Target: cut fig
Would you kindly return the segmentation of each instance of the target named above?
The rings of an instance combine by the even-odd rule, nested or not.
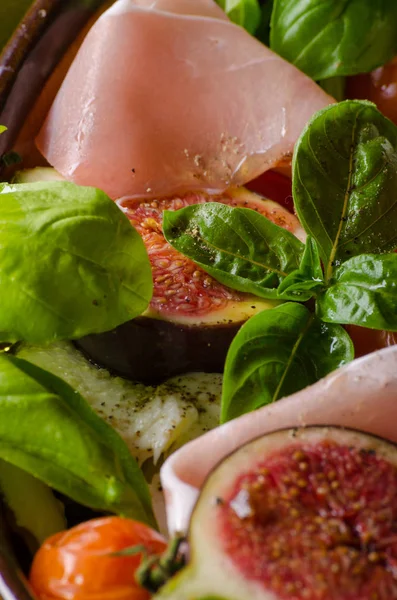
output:
[[[216,467],[205,482],[192,516],[189,533],[190,564],[164,587],[157,598],[177,600],[213,598],[237,600],[397,600],[397,446],[380,438],[356,431],[332,427],[311,427],[285,430],[265,435],[241,447]]]
[[[142,236],[148,251],[153,271],[154,295],[148,311],[141,317],[125,324],[110,332],[85,337],[76,343],[94,362],[123,376],[146,383],[157,383],[169,377],[189,371],[222,372],[227,351],[232,340],[241,325],[254,314],[264,309],[273,307],[275,303],[232,290],[217,282],[189,259],[180,254],[165,241],[162,231],[162,215],[164,210],[175,210],[194,204],[217,201],[231,206],[246,207],[256,210],[274,222],[300,236],[304,235],[297,218],[278,204],[241,188],[235,188],[215,197],[202,193],[190,193],[179,197],[151,200],[121,199],[119,205]]]

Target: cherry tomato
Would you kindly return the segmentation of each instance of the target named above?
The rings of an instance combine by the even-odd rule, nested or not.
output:
[[[127,556],[113,556],[114,553],[133,546],[142,545],[146,548],[148,554],[161,554],[166,548],[166,542],[159,533],[138,522],[118,517],[106,517],[85,522],[69,530],[54,535],[44,542],[34,558],[29,579],[34,592],[42,600],[147,600],[151,595],[134,581],[134,574],[142,559],[142,554]]]
[[[352,325],[348,325],[346,328],[354,344],[355,350],[355,356],[358,357],[363,356],[377,350],[397,344],[397,333],[378,330],[374,330],[362,327]]]
[[[370,100],[376,104],[382,113],[397,124],[397,57],[389,63],[369,73],[348,78],[347,83],[347,97],[353,99],[366,99]]]
[[[257,178],[246,184],[247,189],[262,195],[269,199],[278,203],[293,213],[292,184],[291,179],[275,171],[267,171]]]

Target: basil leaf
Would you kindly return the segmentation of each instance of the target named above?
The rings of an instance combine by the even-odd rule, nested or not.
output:
[[[114,512],[153,524],[154,520],[148,488],[142,473],[120,436],[99,417],[94,412],[80,395],[61,379],[24,360],[5,354],[0,354],[0,458],[26,471],[43,482],[80,503],[99,510]]]
[[[370,71],[392,59],[397,52],[397,3],[393,0],[321,0],[275,0],[271,24],[271,48],[277,53],[314,79],[318,80],[340,75],[350,75]]]
[[[306,243],[305,250],[299,268],[294,271],[283,280],[278,289],[278,296],[283,299],[287,299],[299,301],[307,301],[314,295],[316,290],[323,287],[324,283],[323,278],[323,273],[318,248],[314,239],[308,236]]]
[[[255,37],[263,43],[268,46],[270,45],[270,26],[271,16],[273,9],[273,0],[266,0],[261,2],[261,20],[258,28],[256,32]]]
[[[258,0],[215,0],[226,13],[231,21],[245,28],[249,33],[254,34],[260,23],[261,17],[261,9]]]
[[[152,276],[149,260],[142,239],[119,208],[101,191],[64,182],[47,182],[4,186],[0,191],[0,341],[11,341],[23,340],[38,343],[59,339],[69,339],[110,330],[142,313],[147,307],[152,295]]]
[[[354,324],[370,328],[397,331],[397,254],[376,255],[366,254],[355,257],[344,263],[335,273],[330,286],[318,298],[317,310],[319,318],[326,322],[333,323]]]
[[[317,241],[324,266],[326,283],[332,278],[333,268],[352,256],[364,253],[381,253],[394,249],[397,245],[397,231],[389,224],[397,220],[397,127],[382,115],[373,104],[365,101],[347,101],[326,108],[315,115],[303,132],[296,146],[293,163],[293,188],[295,207],[304,229]]]
[[[192,260],[217,280],[233,289],[254,294],[263,298],[276,298],[279,282],[289,273],[298,268],[304,246],[293,234],[273,223],[252,209],[234,208],[216,202],[190,206],[176,211],[164,211],[163,230],[168,242],[177,250]]]
[[[0,135],[6,131],[7,131],[7,127],[3,125],[0,125]]]
[[[221,413],[222,423],[298,391],[322,378],[330,372],[352,360],[354,356],[353,345],[346,331],[340,325],[327,325],[323,323],[303,305],[296,303],[285,303],[280,306],[260,313],[251,318],[239,331],[231,344],[226,361],[224,377]]]

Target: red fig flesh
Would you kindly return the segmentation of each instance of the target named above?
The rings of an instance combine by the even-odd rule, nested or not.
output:
[[[154,384],[175,375],[191,371],[222,372],[226,355],[231,342],[241,325],[253,315],[260,311],[275,306],[273,302],[235,291],[219,283],[166,242],[162,230],[162,216],[164,210],[177,210],[189,205],[216,201],[234,207],[250,208],[259,212],[269,219],[300,237],[304,234],[297,218],[280,205],[242,188],[234,188],[216,196],[196,192],[170,198],[146,200],[122,199],[119,204],[143,239],[147,248],[152,268],[154,284],[154,295],[149,309],[144,316],[124,324],[112,331],[97,335],[92,335],[78,341],[78,346],[95,362],[123,376],[146,383]]]
[[[392,443],[361,432],[332,427],[311,427],[285,430],[265,435],[243,446],[220,463],[206,480],[191,519],[190,534],[191,564],[163,592],[160,598],[187,599],[218,597],[234,600],[252,599],[271,600],[397,600],[397,447]]]
[[[300,237],[305,236],[297,218],[280,205],[264,198],[243,188],[233,188],[221,194],[211,195],[203,193],[191,193],[176,197],[146,201],[122,199],[119,204],[143,239],[147,248],[152,268],[155,289],[150,309],[150,316],[158,316],[164,319],[190,325],[241,322],[258,311],[250,309],[252,297],[226,287],[216,281],[190,260],[171,247],[165,240],[162,230],[162,215],[164,210],[177,210],[187,206],[215,201],[233,207],[249,208],[258,212],[273,222]]]

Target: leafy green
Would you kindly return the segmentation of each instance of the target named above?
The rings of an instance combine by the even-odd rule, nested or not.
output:
[[[251,293],[264,298],[277,298],[277,287],[282,279],[299,267],[299,262],[305,246],[291,233],[268,220],[254,210],[242,208],[233,208],[223,204],[214,202],[190,206],[176,211],[164,211],[163,229],[166,239],[174,248],[190,258],[220,282],[236,290]]]
[[[49,487],[25,471],[7,462],[0,459],[0,494],[8,509],[12,512],[12,517],[18,528],[27,531],[30,535],[27,541],[32,552],[36,552],[39,546],[49,537],[67,528],[67,524],[64,512],[63,506],[55,496]],[[25,502],[28,495],[29,501]]]
[[[303,305],[296,303],[287,303],[278,307],[264,311],[253,317],[241,328],[231,344],[226,361],[222,399],[221,421],[225,422],[297,391],[313,383],[330,372],[353,359],[353,348],[351,340],[346,331],[339,325],[327,325],[323,323]]]
[[[38,479],[82,504],[100,510],[114,512],[153,524],[154,520],[147,486],[142,473],[119,435],[99,417],[94,412],[80,395],[67,384],[57,377],[28,362],[6,354],[0,354],[0,458],[26,471]]]
[[[324,265],[326,283],[331,279],[334,268],[350,257],[364,253],[379,253],[391,250],[397,245],[397,232],[389,223],[397,221],[397,127],[382,115],[373,104],[365,101],[348,101],[330,106],[316,114],[304,130],[296,146],[293,163],[293,192],[296,210],[304,228],[317,242]]]
[[[324,285],[322,268],[318,248],[314,239],[308,236],[304,253],[299,268],[286,277],[279,286],[278,291],[278,298],[299,301],[307,301]]]
[[[298,304],[285,304],[252,317],[240,330],[230,347],[225,366],[222,405],[222,421],[228,420],[309,385],[353,358],[352,341],[340,324],[355,324],[370,328],[397,331],[397,254],[384,254],[397,247],[397,229],[389,224],[397,223],[397,127],[367,101],[346,101],[318,112],[306,127],[296,145],[293,164],[293,194],[298,216],[308,235],[305,247],[288,233],[251,209],[238,209],[219,204],[196,205],[165,215],[164,228],[168,242],[221,282],[235,289],[283,301],[311,302],[310,309]]]
[[[270,42],[273,50],[311,77],[316,80],[337,76],[368,72],[392,59],[397,52],[397,3],[393,0],[298,0],[275,0],[272,16]]]
[[[231,21],[245,28],[249,33],[254,34],[259,25],[261,20],[261,9],[258,0],[216,0],[219,5],[227,14]]]
[[[271,16],[273,8],[273,0],[265,0],[261,6],[261,20],[255,35],[259,40],[267,46],[271,45],[270,44],[270,26]]]
[[[324,322],[333,323],[354,324],[370,328],[397,331],[397,254],[378,255],[364,254],[353,258],[345,262],[334,274],[329,286],[318,298],[318,315]]]
[[[149,260],[142,239],[119,208],[101,191],[64,182],[45,182],[4,186],[0,192],[0,341],[11,341],[23,340],[38,343],[59,339],[69,339],[109,330],[139,315],[146,309],[152,294],[152,276]]]

